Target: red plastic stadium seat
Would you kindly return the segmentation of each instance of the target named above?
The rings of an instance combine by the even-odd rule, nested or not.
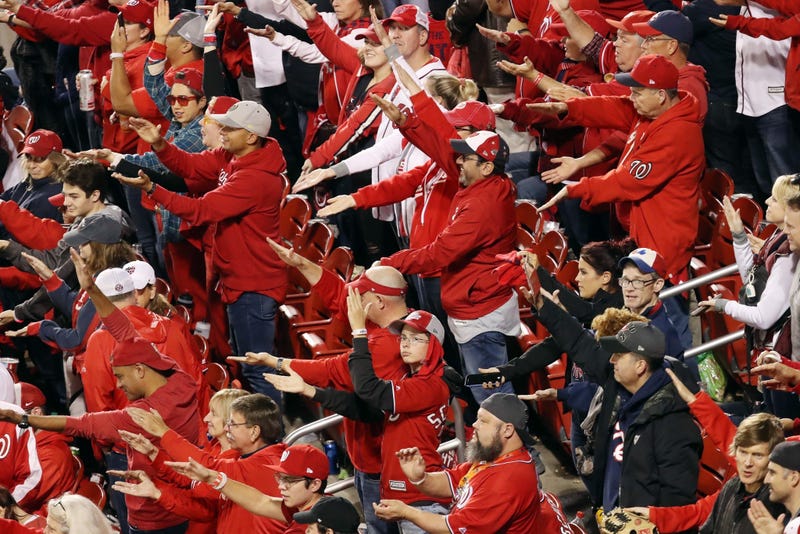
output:
[[[298,195],[289,195],[280,211],[279,233],[284,245],[290,245],[303,230],[311,217],[311,207],[305,197]]]
[[[229,375],[227,369],[222,365],[216,362],[212,362],[207,364],[203,371],[206,381],[214,393],[229,386]]]
[[[95,504],[101,510],[106,506],[107,498],[106,492],[102,485],[85,478],[80,481],[80,482],[74,493],[85,497]]]
[[[537,210],[536,204],[532,201],[523,199],[515,201],[515,214],[518,225],[530,233],[534,238],[538,238],[542,232],[543,220],[540,214]]]

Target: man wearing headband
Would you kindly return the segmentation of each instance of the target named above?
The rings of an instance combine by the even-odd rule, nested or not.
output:
[[[748,512],[748,516],[758,534],[797,534],[800,530],[800,441],[792,440],[777,445],[770,456],[770,460],[764,482],[769,486],[769,497],[771,501],[783,504],[788,512],[788,516],[783,514],[777,518],[773,518],[763,503],[759,501],[753,501]],[[784,529],[783,524],[788,517],[788,522]]]
[[[519,533],[540,532],[545,533],[560,532],[562,525],[549,503],[544,502],[539,489],[535,463],[529,451],[534,442],[527,430],[528,415],[526,404],[511,393],[495,393],[482,402],[475,424],[473,437],[468,446],[468,461],[454,468],[436,472],[427,472],[425,460],[416,447],[398,450],[396,454],[402,469],[409,481],[423,492],[433,497],[454,499],[455,504],[446,516],[418,510],[397,500],[383,500],[375,507],[378,516],[388,520],[407,520],[428,532],[498,532]],[[498,502],[498,495],[503,495],[504,501],[500,506]]]
[[[347,286],[358,289],[363,306],[369,305],[365,329],[353,333],[354,337],[365,334],[376,376],[385,380],[399,380],[406,374],[407,368],[400,356],[398,337],[388,330],[389,325],[409,314],[405,301],[407,283],[400,272],[390,267],[378,266],[368,269],[357,279],[346,286],[343,280],[334,273],[304,258],[290,249],[268,239],[271,247],[286,264],[297,269],[306,278],[321,302],[326,303],[335,321],[347,322]],[[372,507],[380,498],[381,446],[381,423],[369,424],[345,418],[343,425],[348,455],[355,466],[356,487],[364,510],[366,523],[377,532],[387,532],[388,525],[375,516]],[[268,366],[277,370],[297,374],[307,383],[318,388],[331,388],[352,392],[353,386],[348,365],[348,354],[316,360],[279,358],[266,353],[228,358],[234,361]]]

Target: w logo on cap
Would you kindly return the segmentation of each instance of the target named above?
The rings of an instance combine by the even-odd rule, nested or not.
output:
[[[27,141],[28,144],[34,144],[38,142],[41,138],[40,136],[36,135],[32,136],[30,136]]]

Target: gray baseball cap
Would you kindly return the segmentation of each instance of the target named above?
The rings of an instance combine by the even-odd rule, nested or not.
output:
[[[197,13],[188,11],[182,11],[176,18],[177,20],[167,35],[181,37],[195,46],[204,47],[204,40],[205,18],[201,15]]]
[[[92,241],[107,244],[111,244],[119,242],[122,237],[122,226],[119,221],[103,213],[99,213],[85,218],[79,223],[78,227],[65,233],[62,238],[65,243],[70,247],[76,248],[87,243]]]
[[[624,326],[615,336],[604,336],[599,339],[601,347],[611,353],[626,353],[631,352],[654,359],[664,359],[666,346],[664,334],[657,328],[649,323],[638,321],[633,321]]]
[[[212,114],[208,116],[212,119],[215,120],[224,126],[244,129],[260,137],[264,138],[268,137],[269,132],[271,125],[271,119],[269,114],[263,106],[253,101],[241,101],[230,107],[226,113],[222,114]]]

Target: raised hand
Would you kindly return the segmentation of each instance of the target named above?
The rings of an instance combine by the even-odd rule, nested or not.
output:
[[[215,3],[211,9],[208,15],[205,26],[204,31],[205,34],[214,34],[217,28],[223,17],[224,12],[221,9],[221,3]]]
[[[309,189],[325,180],[335,177],[335,172],[329,168],[320,168],[310,171],[309,173],[301,175],[292,188],[292,193],[297,193]]]
[[[401,501],[390,499],[381,499],[379,503],[372,503],[376,515],[381,519],[388,521],[396,521],[404,519],[406,515],[406,510],[410,507]]]
[[[316,4],[310,4],[305,0],[291,0],[292,5],[298,13],[306,22],[314,20],[317,16]]]
[[[486,381],[481,384],[482,388],[487,389],[494,389],[499,387],[505,383],[505,377],[501,376],[500,380],[493,382]],[[496,373],[500,372],[499,368],[495,367],[489,368],[478,368],[478,372],[482,374]]]
[[[561,84],[550,88],[547,92],[547,95],[553,100],[559,101],[563,102],[571,98],[585,98],[589,95],[574,87],[565,84]]]
[[[182,462],[166,461],[163,463],[180,474],[197,481],[209,483],[214,481],[217,476],[217,472],[206,467],[190,457],[187,462]]]
[[[549,184],[558,184],[568,179],[582,168],[578,159],[566,156],[556,158],[552,158],[550,162],[558,164],[556,167],[542,172],[541,177],[543,181]]]
[[[547,389],[535,391],[533,394],[525,395],[517,395],[522,400],[545,401],[553,401],[557,400],[557,390],[554,388],[547,388]]]
[[[130,495],[158,500],[161,495],[160,491],[146,473],[140,470],[126,471],[122,471],[108,470],[107,474],[125,478],[127,481],[116,481],[112,487],[115,490]]]
[[[739,210],[735,209],[729,196],[725,196],[723,199],[723,211],[730,230],[734,233],[742,233],[745,231]]]
[[[273,41],[277,33],[273,27],[268,25],[263,28],[258,28],[246,27],[245,30],[248,33],[266,38]]]
[[[757,534],[782,534],[784,530],[783,522],[786,514],[782,514],[777,518],[773,518],[762,501],[753,498],[747,511],[747,515]]]
[[[725,14],[721,14],[717,17],[719,18],[709,17],[709,21],[716,26],[723,28],[725,28],[727,21],[728,16]]]
[[[388,47],[392,45],[392,42],[387,33],[376,13],[374,7],[370,6],[369,10],[373,28],[381,43],[384,47]]]
[[[566,187],[564,187],[557,193],[547,202],[537,209],[538,212],[542,212],[557,204],[565,198],[566,198],[568,191]]]
[[[279,258],[290,267],[300,268],[305,262],[309,261],[294,251],[294,249],[286,247],[268,237],[265,239],[269,245]]]
[[[140,433],[136,434],[125,430],[118,430],[120,436],[126,444],[136,451],[148,457],[152,461],[156,456],[159,449],[147,438]]]
[[[556,12],[560,13],[570,8],[570,0],[550,0],[550,4]]]
[[[119,21],[117,21],[114,26],[113,30],[110,37],[110,48],[112,53],[124,53],[127,47],[127,36],[125,27],[119,25]]]
[[[394,103],[375,94],[369,95],[372,99],[388,118],[398,126],[402,126],[406,121],[407,117]]]
[[[664,369],[672,381],[675,388],[678,394],[681,398],[687,404],[692,404],[696,399],[696,397],[683,383],[674,373],[671,369]]]
[[[36,257],[25,252],[22,252],[21,255],[28,263],[34,271],[39,276],[42,281],[45,281],[49,279],[53,276],[53,271],[40,259]]]
[[[130,117],[129,122],[130,127],[133,128],[142,140],[150,144],[155,148],[161,143],[165,143],[161,135],[161,125],[155,125],[151,122],[145,119],[137,117]]]
[[[362,302],[360,294],[358,290],[348,286],[347,307],[348,317],[351,328],[354,330],[364,329],[366,326],[366,321],[370,307],[373,305],[370,303],[365,307]]]
[[[327,217],[355,207],[356,203],[352,195],[341,195],[329,199],[326,206],[319,210],[317,214],[320,217]]]
[[[539,72],[535,68],[529,58],[525,57],[523,63],[517,64],[507,60],[504,60],[497,62],[497,66],[502,70],[515,76],[525,78],[533,81],[538,76]]]
[[[396,63],[394,69],[400,82],[408,91],[411,96],[421,93],[422,89],[412,75],[405,70],[400,63]]]
[[[127,177],[118,172],[112,173],[112,177],[124,184],[134,187],[146,192],[149,192],[152,187],[152,182],[149,177],[141,168],[138,172],[138,176],[134,177]]]
[[[406,476],[411,481],[418,482],[426,476],[426,463],[417,446],[410,448],[404,448],[399,450],[395,453],[401,468]]]
[[[160,438],[170,429],[157,410],[151,408],[149,411],[129,405],[125,410],[136,424],[149,433]]]
[[[312,399],[316,391],[314,387],[304,382],[301,376],[292,370],[290,366],[284,369],[288,374],[287,376],[268,373],[263,374],[264,379],[271,384],[277,389],[284,392],[301,394]]]
[[[228,356],[226,359],[230,361],[252,365],[263,365],[275,368],[277,364],[277,357],[265,352],[257,353],[251,352],[247,352],[245,356]]]
[[[220,2],[214,5],[219,6],[219,10],[224,13],[228,13],[237,16],[240,14],[242,8],[233,2]]]
[[[533,103],[525,105],[530,109],[540,113],[552,115],[556,115],[567,112],[568,108],[567,104],[560,102],[544,102],[542,103]]]
[[[482,36],[489,40],[503,45],[508,44],[511,40],[510,36],[505,32],[484,27],[480,25],[476,24],[477,29]]]
[[[777,362],[763,363],[753,368],[750,372],[770,378],[761,382],[764,386],[776,389],[784,389],[789,387],[793,387],[800,384],[800,371],[783,363]]]
[[[164,43],[168,34],[174,23],[169,17],[169,4],[168,0],[158,0],[154,9],[153,18],[153,34],[156,42]]]
[[[81,289],[88,291],[94,286],[94,280],[86,264],[85,260],[82,259],[77,251],[74,248],[70,250],[70,257],[73,263],[74,267]]]

